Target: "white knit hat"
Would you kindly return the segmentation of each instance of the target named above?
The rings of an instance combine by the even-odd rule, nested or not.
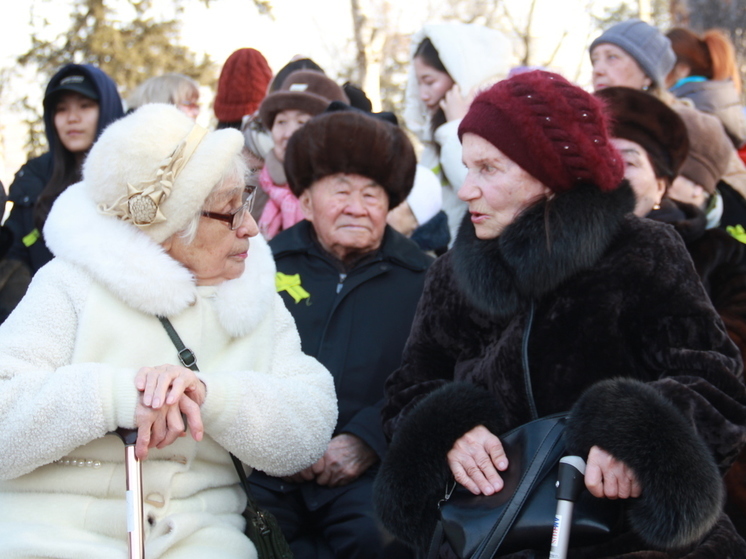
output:
[[[411,191],[406,200],[419,225],[422,225],[434,217],[442,209],[442,189],[440,181],[432,171],[423,166],[418,164],[416,168],[414,183]]]
[[[132,223],[160,244],[183,228],[198,212],[236,154],[241,152],[244,143],[242,133],[233,129],[224,129],[208,133],[173,105],[159,104],[148,104],[107,127],[92,148],[83,166],[83,181],[89,194],[103,213]]]

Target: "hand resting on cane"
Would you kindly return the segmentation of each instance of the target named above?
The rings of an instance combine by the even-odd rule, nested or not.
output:
[[[139,370],[135,378],[135,386],[142,394],[136,408],[136,423],[138,430],[138,437],[136,447],[136,454],[139,459],[146,459],[149,449],[153,447],[162,448],[171,444],[179,437],[184,435],[187,425],[196,441],[202,440],[203,430],[200,407],[206,397],[206,387],[193,371],[184,367],[166,364],[155,367],[144,367]],[[188,425],[184,424],[185,417]]]

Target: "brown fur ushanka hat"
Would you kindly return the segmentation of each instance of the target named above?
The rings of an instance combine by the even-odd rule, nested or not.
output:
[[[315,117],[293,134],[288,143],[284,165],[289,187],[297,197],[315,182],[327,176],[339,173],[360,175],[373,180],[384,189],[388,196],[390,209],[396,207],[407,197],[412,187],[415,175],[416,159],[412,144],[401,129],[386,121],[354,111],[342,111],[322,114]]]

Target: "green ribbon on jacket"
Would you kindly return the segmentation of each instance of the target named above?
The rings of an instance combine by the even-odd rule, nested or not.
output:
[[[276,274],[276,289],[278,293],[284,291],[285,291],[298,303],[302,300],[310,297],[310,295],[301,285],[301,281],[300,274],[288,275],[278,272]]]
[[[37,242],[41,236],[41,232],[36,228],[22,238],[22,242],[26,248],[31,246]]]
[[[746,243],[746,231],[742,225],[739,224],[735,226],[727,226],[726,231],[733,237],[737,240],[743,243]]]

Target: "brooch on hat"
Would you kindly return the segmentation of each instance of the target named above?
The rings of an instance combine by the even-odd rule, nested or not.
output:
[[[116,217],[124,221],[128,221],[139,227],[145,227],[166,221],[166,216],[161,212],[160,204],[168,198],[173,188],[174,182],[208,131],[200,126],[195,125],[187,136],[174,150],[171,154],[162,161],[153,179],[141,182],[135,186],[128,182],[126,195],[122,196],[108,207],[101,203],[98,208],[102,213]]]

